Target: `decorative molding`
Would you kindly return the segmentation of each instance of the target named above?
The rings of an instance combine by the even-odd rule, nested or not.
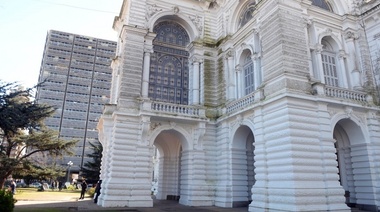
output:
[[[163,9],[159,9],[156,4],[147,4],[146,11],[146,15],[145,19],[148,20],[154,15],[158,12],[161,12],[162,10]]]
[[[173,12],[174,14],[178,14],[180,10],[178,6],[174,6],[173,8]]]
[[[359,34],[354,32],[350,30],[348,32],[347,30],[344,34],[345,39],[353,39],[355,40],[359,38]]]
[[[193,16],[189,16],[190,19],[196,27],[199,32],[199,34],[202,34],[203,28],[203,18],[197,15]]]
[[[150,123],[150,130],[153,131],[158,127],[160,127],[162,124],[159,122],[154,122]]]

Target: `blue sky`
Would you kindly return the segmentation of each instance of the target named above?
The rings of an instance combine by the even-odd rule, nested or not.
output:
[[[37,83],[47,31],[51,29],[116,41],[117,39],[117,34],[112,28],[114,16],[118,16],[122,4],[122,0],[0,0],[0,80],[8,82],[16,81],[28,87],[35,85]]]

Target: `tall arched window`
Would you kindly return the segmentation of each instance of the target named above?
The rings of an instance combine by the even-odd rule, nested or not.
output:
[[[151,62],[149,82],[149,91],[148,96],[153,100],[173,103],[178,104],[188,104],[188,86],[189,78],[188,57],[189,55],[185,48],[189,41],[189,37],[185,29],[177,23],[169,21],[164,21],[156,25],[153,30],[157,35],[153,42],[154,47],[153,48],[154,52],[151,57]]]
[[[328,1],[324,0],[312,0],[312,5],[317,6],[328,11],[333,12],[332,6],[331,5]]]
[[[250,3],[246,6],[244,11],[240,14],[238,22],[238,29],[242,27],[249,21],[253,18],[253,12],[255,11],[256,7],[256,1],[251,1],[251,3]]]
[[[324,38],[322,39],[323,51],[321,52],[322,64],[323,72],[326,85],[337,87],[339,87],[340,86],[338,73],[337,62],[336,56],[337,54],[334,50],[333,46]]]
[[[244,89],[245,95],[247,95],[251,93],[255,90],[254,69],[253,64],[250,53],[249,55],[246,56],[243,71],[244,69]]]

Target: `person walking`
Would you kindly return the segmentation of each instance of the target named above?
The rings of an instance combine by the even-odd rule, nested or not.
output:
[[[81,185],[81,194],[79,199],[84,199],[84,196],[87,188],[87,184],[85,180],[84,179]]]
[[[16,193],[16,184],[14,180],[12,180],[10,186],[10,190],[13,195]]]

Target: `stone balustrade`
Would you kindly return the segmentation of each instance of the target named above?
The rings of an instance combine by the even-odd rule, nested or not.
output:
[[[161,112],[171,114],[193,117],[195,116],[200,118],[205,117],[205,110],[196,106],[184,105],[175,104],[159,102],[152,102],[151,104],[151,108],[152,112]]]
[[[245,107],[251,104],[255,101],[255,92],[248,95],[243,98],[236,100],[226,105],[226,113],[231,113],[237,110]]]
[[[352,100],[362,102],[368,103],[367,99],[368,95],[366,93],[362,92],[349,90],[340,88],[325,86],[324,88],[324,92],[326,96],[344,99]]]

